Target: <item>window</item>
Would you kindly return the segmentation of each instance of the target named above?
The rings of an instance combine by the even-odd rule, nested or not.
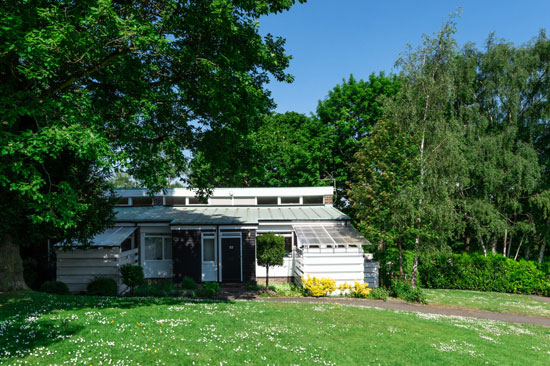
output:
[[[116,205],[119,206],[125,206],[129,205],[129,198],[127,197],[120,197]]]
[[[277,205],[277,197],[257,197],[257,205]]]
[[[282,204],[300,204],[300,197],[280,197],[281,203]]]
[[[145,260],[172,260],[172,241],[170,236],[162,235],[146,235],[144,244],[145,248]]]
[[[189,197],[189,205],[203,205],[207,203],[203,201],[196,197]]]
[[[176,197],[166,196],[165,199],[165,205],[170,206],[185,206],[186,204],[186,197]]]
[[[318,205],[323,204],[323,196],[304,196],[303,199],[303,204],[315,205],[320,204]]]
[[[151,197],[145,196],[147,197],[132,197],[132,205],[135,206],[149,206],[153,205],[153,201]]]
[[[202,241],[202,251],[203,259],[202,257],[203,262],[214,262],[216,259],[215,247],[216,245],[215,235],[213,234],[203,234]]]

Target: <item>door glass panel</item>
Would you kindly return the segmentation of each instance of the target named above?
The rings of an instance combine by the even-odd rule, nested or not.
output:
[[[163,239],[160,237],[145,237],[145,260],[162,260],[162,251]]]
[[[171,238],[164,238],[164,259],[167,260],[172,259],[172,243]]]
[[[215,261],[215,239],[213,238],[204,238],[203,241],[203,261]]]

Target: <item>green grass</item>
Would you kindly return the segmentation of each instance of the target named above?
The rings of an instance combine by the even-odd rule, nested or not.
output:
[[[505,313],[512,313],[536,316],[541,316],[550,317],[550,302],[546,302],[530,297],[521,295],[501,293],[455,290],[433,289],[424,289],[425,294],[429,304],[435,304],[479,309]]]
[[[81,296],[24,293],[14,296],[0,295],[0,364],[115,365],[289,365],[293,364],[308,365],[443,365],[547,365],[550,358],[550,328],[455,317],[448,317],[325,304],[238,302],[193,302],[170,298],[96,298]]]

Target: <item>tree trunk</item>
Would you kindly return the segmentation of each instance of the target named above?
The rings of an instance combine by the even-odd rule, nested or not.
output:
[[[542,263],[544,256],[544,254],[546,246],[546,238],[544,238],[540,247],[539,254],[538,262],[541,263]]]
[[[514,260],[517,260],[517,258],[519,254],[521,248],[525,235],[523,235],[516,252],[515,257],[514,255]]]
[[[497,236],[493,237],[491,244],[491,250],[492,254],[496,254],[497,250],[497,237],[495,237]]]
[[[270,290],[269,289],[269,266],[266,266],[266,291]]]
[[[418,264],[418,251],[415,250],[415,257],[414,257],[412,273],[411,284],[412,287],[415,288],[417,287],[417,283],[418,269],[417,270]]]
[[[399,261],[400,279],[403,280],[404,278],[403,258],[402,255],[402,248],[401,239],[399,239],[398,242],[398,249]]]
[[[503,256],[506,256],[507,241],[508,231],[506,227],[505,232],[503,246]]]
[[[14,242],[12,236],[8,234],[9,235],[3,235],[0,240],[0,292],[8,291],[27,290],[29,289],[24,281],[23,272],[23,267],[18,244]]]
[[[507,248],[507,252],[506,257],[508,257],[509,259],[510,256],[512,244],[512,236],[510,233],[510,236]]]
[[[480,244],[482,247],[482,251],[483,249],[484,256],[487,256],[487,249],[483,240],[480,234],[479,236]]]
[[[470,250],[470,246],[471,238],[469,234],[467,234],[465,238],[465,245],[464,250],[467,252],[471,251]]]

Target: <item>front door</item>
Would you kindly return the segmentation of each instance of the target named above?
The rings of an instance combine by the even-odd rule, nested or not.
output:
[[[222,233],[221,244],[221,262],[222,282],[242,282],[241,259],[241,233]]]
[[[218,277],[217,268],[218,268],[217,264],[216,233],[202,233],[201,247],[202,269],[202,274],[201,278],[203,282],[213,281],[217,281],[217,275]]]

